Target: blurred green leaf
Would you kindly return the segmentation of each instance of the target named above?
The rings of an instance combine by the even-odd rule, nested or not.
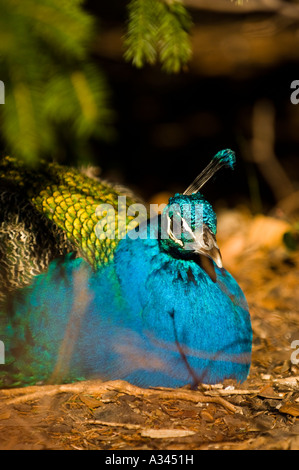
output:
[[[146,63],[150,64],[154,64],[159,60],[162,65],[163,70],[172,73],[177,73],[187,64],[191,57],[192,52],[190,41],[190,33],[192,22],[189,14],[180,0],[131,0],[128,6],[128,21],[127,32],[124,40],[125,52],[124,56],[127,61],[131,61],[136,67],[143,67]]]
[[[109,89],[104,76],[94,65],[87,63],[77,69],[63,70],[59,73],[54,74],[49,79],[45,87],[44,106],[44,112],[49,119],[57,124],[64,123],[70,123],[72,131],[80,138],[90,138],[92,135],[109,136],[110,131],[109,124],[112,120],[113,114],[108,105]],[[61,110],[57,116],[57,109]]]
[[[189,34],[192,23],[189,15],[182,3],[176,1],[167,3],[161,3],[159,18],[160,23],[158,43],[160,59],[162,67],[165,71],[175,73],[179,72],[184,65],[187,64],[191,57],[192,53]]]
[[[128,6],[128,28],[124,43],[125,48],[126,48],[124,56],[127,61],[131,61],[138,68],[143,67],[145,63],[154,64],[157,59],[156,43],[157,41],[157,34],[156,13],[155,9],[157,2],[154,0],[131,0]]]
[[[95,37],[96,25],[93,17],[82,8],[83,0],[8,0],[0,3],[0,78],[5,84],[5,105],[0,106],[0,132],[7,152],[32,164],[37,163],[41,157],[60,159],[67,148],[71,155],[82,160],[81,153],[87,154],[89,140],[93,138],[108,139],[113,136],[113,114],[110,108],[110,94],[108,85],[102,72],[95,66],[90,58],[91,44]],[[129,0],[128,5],[128,28],[125,40],[125,59],[140,67],[160,61],[163,71],[178,73],[191,58],[190,38],[191,22],[190,17],[181,0]]]
[[[0,130],[8,152],[33,164],[42,157],[55,158],[61,154],[60,144],[57,131],[61,125],[65,127],[64,131],[75,155],[78,147],[83,148],[89,137],[110,138],[112,115],[109,104],[109,89],[102,73],[89,59],[89,49],[95,33],[95,23],[92,17],[82,9],[82,0],[11,0],[0,4],[0,78],[5,84],[5,105],[0,107]]]

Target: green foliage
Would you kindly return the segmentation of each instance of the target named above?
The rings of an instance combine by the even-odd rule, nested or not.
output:
[[[191,56],[190,31],[192,23],[189,14],[180,0],[131,0],[128,6],[128,23],[127,32],[124,43],[126,48],[125,55],[125,59],[132,62],[136,67],[140,68],[146,64],[155,64],[158,60],[162,65],[163,70],[174,73],[179,72],[185,64],[189,61]]]
[[[109,90],[103,74],[92,62],[89,56],[90,47],[96,33],[96,26],[93,17],[82,9],[83,0],[10,0],[0,2],[0,79],[5,83],[5,105],[0,105],[0,134],[6,147],[5,151],[34,165],[41,158],[58,159],[68,151],[77,161],[87,156],[89,138],[110,138],[113,133],[111,124],[113,115],[109,106]],[[125,59],[140,67],[160,61],[163,70],[170,72],[179,72],[191,57],[190,35],[191,18],[180,0],[129,0],[128,5],[128,28],[125,40]]]
[[[91,136],[106,137],[109,133],[109,126],[111,115],[108,104],[108,88],[101,71],[91,64],[88,55],[89,48],[95,32],[95,24],[91,16],[81,9],[81,0],[12,0],[0,2],[0,78],[5,84],[5,105],[0,106],[1,134],[7,147],[6,151],[31,163],[36,163],[40,157],[57,157],[59,153],[58,133],[62,128],[68,142],[73,143],[72,150],[75,154],[78,147],[82,147]]]

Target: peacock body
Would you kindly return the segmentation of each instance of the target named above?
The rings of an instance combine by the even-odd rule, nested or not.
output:
[[[142,386],[181,386],[187,383],[218,383],[229,377],[243,382],[249,374],[252,334],[247,302],[238,284],[222,266],[220,253],[216,241],[216,215],[199,190],[221,165],[234,166],[234,153],[227,150],[218,153],[207,168],[183,194],[175,194],[161,214],[149,218],[133,195],[122,188],[86,176],[77,170],[53,164],[44,164],[35,169],[30,169],[12,158],[6,157],[0,163],[0,337],[5,346],[5,364],[0,365],[0,387],[10,387],[51,382],[66,382],[90,378],[115,379],[121,378]]]

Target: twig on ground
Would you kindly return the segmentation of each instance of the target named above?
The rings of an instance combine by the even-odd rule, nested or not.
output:
[[[27,387],[19,389],[0,390],[0,397],[13,397],[2,402],[7,406],[14,404],[37,400],[46,396],[52,396],[61,393],[69,393],[67,392],[78,393],[87,392],[91,394],[99,395],[107,391],[113,391],[141,397],[148,397],[157,396],[162,399],[173,399],[190,401],[196,403],[215,403],[220,405],[234,413],[238,411],[237,407],[227,401],[219,396],[204,396],[201,392],[178,389],[168,390],[144,389],[121,380],[103,382],[99,381],[91,381],[79,382],[71,384],[55,385],[37,386]]]

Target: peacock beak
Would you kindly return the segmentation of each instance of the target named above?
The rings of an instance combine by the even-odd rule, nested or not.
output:
[[[200,265],[209,276],[212,281],[215,282],[217,281],[217,277],[215,269],[213,262],[214,261],[218,268],[222,268],[222,259],[220,251],[215,240],[215,245],[210,249],[206,249],[201,246],[196,249],[196,246],[193,252],[196,252],[198,256]]]
[[[215,235],[211,231],[208,227],[204,224],[201,231],[193,233],[194,239],[191,243],[188,243],[188,249],[189,249],[214,261],[219,268],[223,268],[221,253],[216,241]]]
[[[196,252],[198,252],[198,253],[208,257],[214,261],[217,266],[217,267],[221,268],[223,267],[221,254],[220,250],[217,245],[215,246],[213,246],[210,250],[206,250],[202,248]]]

